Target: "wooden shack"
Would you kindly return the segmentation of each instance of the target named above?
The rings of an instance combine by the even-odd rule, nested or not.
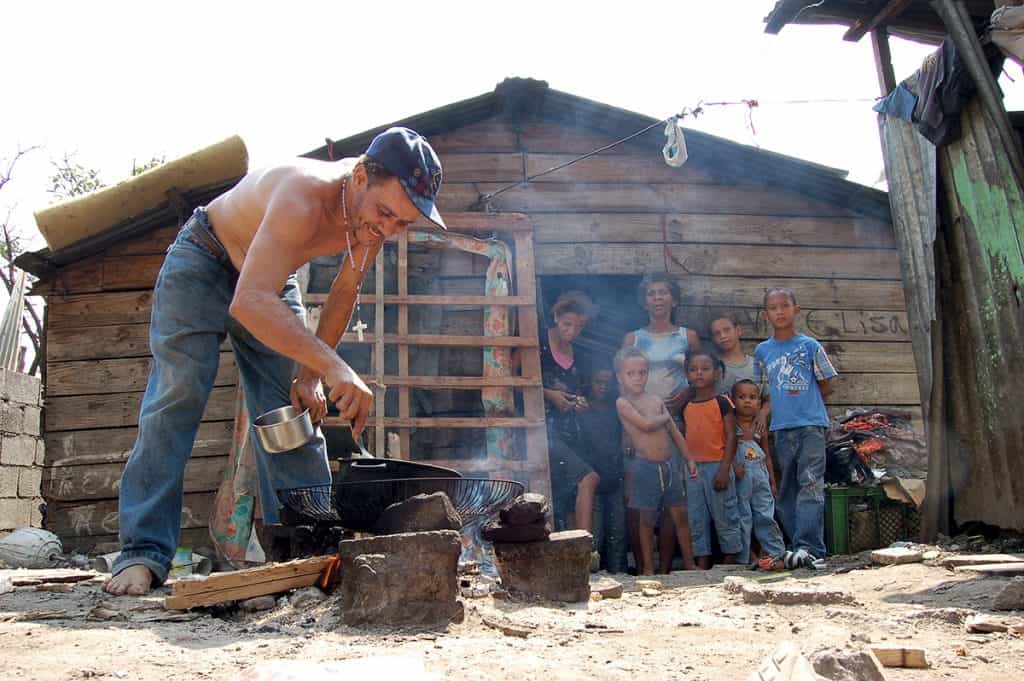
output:
[[[749,342],[767,337],[758,313],[766,286],[785,285],[797,293],[803,328],[824,342],[842,374],[828,408],[835,414],[860,405],[919,410],[919,398],[896,249],[885,194],[845,180],[843,172],[688,130],[689,162],[676,170],[663,162],[661,127],[527,183],[526,178],[606,146],[656,123],[655,119],[553,90],[540,81],[509,79],[492,92],[397,122],[426,134],[442,159],[445,176],[440,198],[441,213],[493,214],[517,213],[531,225],[532,240],[515,248],[518,292],[535,267],[534,296],[525,309],[542,311],[533,326],[520,315],[517,334],[530,336],[545,328],[545,311],[559,292],[573,288],[587,290],[602,308],[583,341],[592,354],[609,356],[625,332],[646,322],[634,293],[641,274],[668,270],[684,292],[679,320],[703,334],[710,309],[729,308],[743,317]],[[47,298],[45,495],[49,504],[46,525],[76,547],[116,538],[118,475],[134,441],[138,409],[148,370],[147,325],[151,291],[163,254],[185,212],[169,204],[155,207],[144,230],[134,224],[107,231],[105,239],[54,266],[54,253],[39,253],[24,266],[43,278],[34,290]],[[430,333],[432,338],[480,333],[482,301],[470,298],[451,305],[414,306],[400,317],[388,303],[411,293],[481,298],[487,261],[453,249],[428,248],[412,244],[404,255],[389,245],[382,262],[406,269],[405,291],[393,277],[368,280],[363,318],[375,327],[376,283],[382,284],[382,332]],[[484,445],[480,432],[418,428],[415,416],[436,418],[481,415],[479,392],[447,387],[403,384],[408,390],[389,390],[385,410],[399,420],[403,454],[472,468]],[[226,465],[237,401],[237,376],[227,346],[186,477],[182,544],[203,545],[210,503]],[[415,374],[473,376],[480,370],[480,348],[437,346],[385,351],[379,372],[394,375],[396,365]],[[382,126],[309,152],[308,156],[325,159],[359,155]],[[326,257],[311,264],[308,290],[313,301],[326,290],[340,260]],[[371,369],[370,352],[355,345],[340,348],[362,372]],[[208,201],[209,197],[185,197],[185,203]],[[488,194],[522,181],[495,197]]]

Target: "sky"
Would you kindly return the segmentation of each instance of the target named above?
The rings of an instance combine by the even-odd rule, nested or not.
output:
[[[47,190],[52,160],[69,153],[81,165],[97,168],[108,185],[129,176],[134,160],[183,155],[236,133],[248,146],[251,166],[266,165],[375,126],[490,91],[507,76],[530,77],[547,81],[552,88],[660,118],[703,102],[757,99],[751,121],[744,106],[714,107],[685,125],[740,142],[849,170],[853,181],[876,186],[883,171],[876,120],[869,101],[820,102],[876,98],[879,93],[869,37],[855,44],[841,41],[842,27],[788,26],[778,36],[765,35],[763,20],[775,0],[692,1],[616,3],[606,11],[593,2],[522,0],[516,3],[445,1],[425,2],[273,2],[213,0],[166,3],[98,1],[93,3],[37,1],[5,4],[0,35],[6,57],[3,85],[8,96],[0,110],[0,160],[34,144],[40,147],[23,158],[0,198],[0,210],[9,209],[34,248],[43,246],[30,213],[51,203]],[[895,39],[892,46],[897,80],[910,75],[933,48]],[[1014,67],[1016,83],[1003,79],[1012,108],[1024,108],[1020,72]],[[816,100],[814,104],[784,103],[794,100]]]

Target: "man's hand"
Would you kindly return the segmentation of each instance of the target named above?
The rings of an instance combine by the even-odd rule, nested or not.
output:
[[[549,400],[556,409],[561,413],[565,413],[573,409],[575,405],[574,401],[570,400],[568,393],[561,390],[551,389],[549,392]]]
[[[585,397],[581,396],[576,396],[576,400],[573,406],[575,413],[581,413],[589,409],[589,404]]]
[[[713,488],[717,491],[723,491],[728,488],[729,480],[729,466],[724,467],[720,467],[713,480]]]
[[[292,405],[298,412],[308,408],[312,423],[319,423],[327,414],[327,404],[320,377],[303,366],[291,384],[290,397]]]
[[[338,407],[340,417],[350,421],[352,425],[353,438],[358,438],[362,431],[374,400],[374,394],[354,371],[346,363],[340,362],[332,367],[324,376],[324,380],[330,389],[329,399]]]
[[[762,405],[757,414],[754,421],[754,433],[762,437],[766,434],[771,412],[769,404]]]

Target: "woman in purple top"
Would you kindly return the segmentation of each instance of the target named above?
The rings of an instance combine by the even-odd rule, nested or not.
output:
[[[693,330],[674,324],[673,313],[680,302],[680,292],[677,284],[665,273],[652,273],[643,277],[638,288],[639,303],[647,310],[649,322],[647,326],[627,333],[623,340],[622,347],[635,346],[648,355],[650,370],[646,391],[663,399],[669,412],[677,422],[681,419],[681,407],[688,384],[683,363],[687,352],[700,348],[699,336]],[[662,573],[669,573],[676,545],[675,527],[668,513],[662,512],[659,524],[659,568]],[[635,519],[631,516],[629,520],[631,536],[635,527]]]

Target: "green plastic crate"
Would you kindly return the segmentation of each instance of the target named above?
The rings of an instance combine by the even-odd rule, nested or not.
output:
[[[857,553],[861,551],[885,547],[896,541],[916,539],[919,528],[919,514],[911,506],[889,500],[881,487],[852,487],[848,488],[826,488],[825,519],[825,541],[829,555]]]

